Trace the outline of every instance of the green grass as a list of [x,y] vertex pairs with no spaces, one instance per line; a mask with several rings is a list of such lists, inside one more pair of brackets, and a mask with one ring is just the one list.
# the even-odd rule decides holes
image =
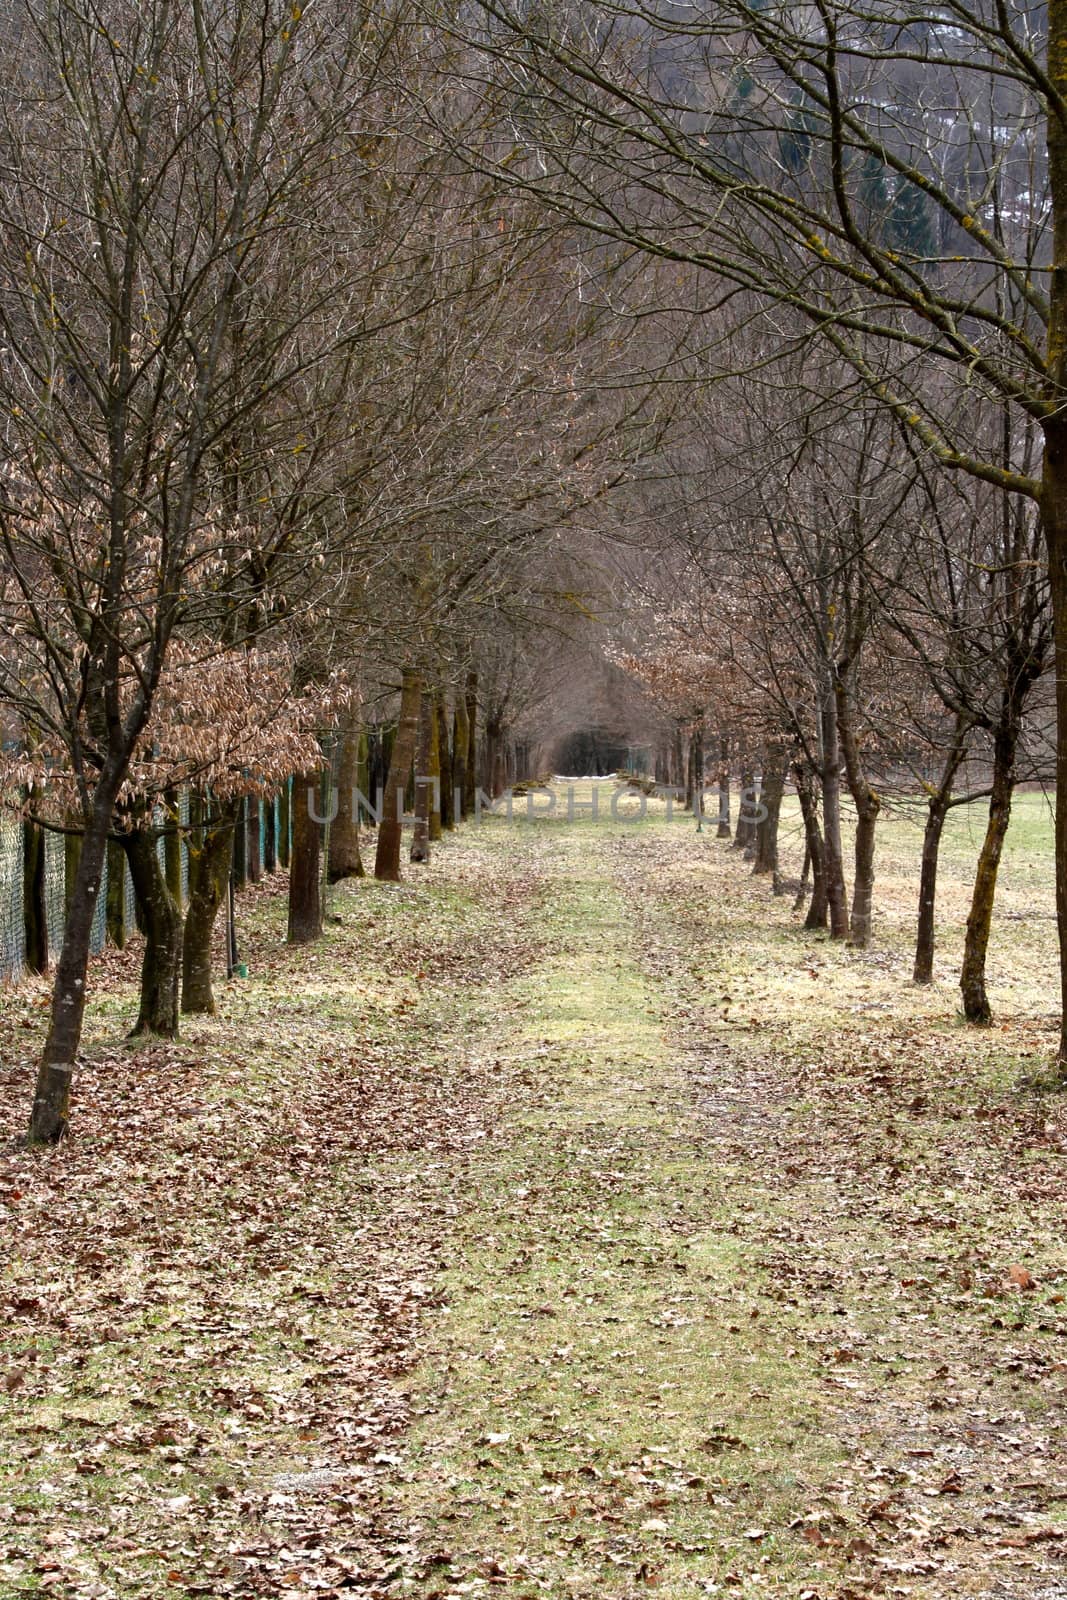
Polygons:
[[[416,1391],[447,1385],[447,1405],[415,1429],[401,1508],[450,1548],[446,1574],[455,1585],[485,1574],[488,1561],[546,1595],[616,1593],[629,1581],[652,1581],[664,1596],[692,1595],[696,1581],[725,1581],[766,1558],[782,1581],[801,1576],[810,1563],[789,1522],[804,1510],[804,1482],[832,1474],[839,1457],[821,1429],[811,1361],[798,1351],[789,1318],[761,1321],[752,1292],[754,1274],[717,1190],[718,1171],[690,1135],[685,1092],[658,995],[633,958],[626,901],[589,861],[589,832],[555,844],[566,874],[542,912],[546,957],[508,991],[525,1021],[507,1048],[530,1061],[526,1100],[465,1190],[445,1287],[450,1306],[443,1350],[415,1376]],[[442,1581],[443,1560],[425,1578],[431,1590]],[[757,1335],[739,1342],[738,1318]]]
[[[241,1593],[246,1558],[263,1593],[342,1592],[356,1583],[383,1595],[633,1596],[906,1594],[920,1600],[1049,1593],[1067,1497],[1062,1420],[1064,1104],[1021,1083],[1055,1040],[1051,836],[1041,797],[1023,796],[1009,835],[990,970],[996,1025],[978,1034],[959,1025],[954,975],[982,809],[955,813],[945,842],[937,982],[918,992],[908,983],[920,826],[893,812],[880,829],[874,949],[858,953],[803,932],[793,910],[712,834],[653,805],[640,823],[487,820],[449,843],[400,889],[361,882],[334,891],[327,937],[310,952],[284,945],[284,899],[264,888],[243,898],[238,919],[249,980],[220,986],[221,1017],[193,1021],[180,1046],[125,1046],[137,953],[108,959],[107,987],[93,996],[71,1145],[54,1155],[7,1151],[0,1181],[18,1239],[0,1274],[0,1372],[23,1375],[0,1403],[0,1595],[55,1591],[71,1599]],[[3,1105],[10,1132],[21,1127],[44,993],[30,985],[0,1001]],[[786,872],[799,871],[800,837],[789,806],[782,843]],[[1012,1263],[1034,1272],[1032,1293],[1004,1287]]]

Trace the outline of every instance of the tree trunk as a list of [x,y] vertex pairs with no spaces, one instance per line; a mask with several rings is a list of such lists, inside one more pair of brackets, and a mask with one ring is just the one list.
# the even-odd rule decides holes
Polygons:
[[264,868],[266,874],[273,875],[277,870],[277,797],[273,796],[264,802],[265,812],[265,835]]
[[704,737],[703,724],[698,721],[693,728],[690,741],[690,777],[693,813],[700,828],[704,812]]
[[812,863],[811,846],[806,835],[801,874],[793,904],[793,912],[799,912],[802,908],[808,893]]
[[728,839],[732,836],[729,752],[728,740],[723,736],[720,741],[719,755],[720,761],[717,778],[719,803],[717,838]]
[[338,810],[330,828],[328,875],[331,884],[353,876],[360,877],[364,875],[360,849],[359,815],[353,796],[360,787],[360,754],[361,732],[358,719],[354,719],[341,731],[337,774]]
[[825,845],[819,825],[817,799],[812,776],[806,767],[797,765],[794,769],[798,798],[800,804],[812,874],[812,895],[804,925],[807,931],[826,928],[829,906]]
[[430,842],[439,842],[442,836],[442,817],[440,732],[439,697],[435,695],[427,696],[429,721],[428,744],[425,772],[428,779],[428,830]]
[[126,854],[121,844],[114,840],[109,840],[107,850],[106,921],[107,936],[116,948],[125,949],[130,935],[134,930],[127,926],[126,905]]
[[[82,836],[80,832],[76,833],[65,834],[64,883],[64,926],[70,920],[74,888],[76,881],[82,846]],[[68,824],[73,826],[81,820],[67,817]]]
[[422,692],[421,674],[414,668],[405,668],[402,677],[399,722],[384,790],[383,814],[378,833],[374,876],[379,880],[399,881],[403,807],[408,778],[413,763]]
[[467,725],[467,748],[464,779],[463,798],[465,815],[469,817],[473,815],[475,810],[475,795],[477,784],[477,733],[478,677],[477,672],[472,670],[467,677],[465,696],[465,706]]
[[483,755],[483,779],[482,786],[494,799],[501,795],[507,787],[507,755],[503,725],[495,713],[489,711],[486,716]]
[[145,947],[142,961],[139,1016],[129,1037],[150,1034],[175,1040],[179,1033],[179,980],[182,956],[183,920],[181,908],[171,893],[159,857],[157,834],[153,828],[133,828],[122,837],[135,892],[142,909],[145,927]]
[[246,831],[248,866],[248,876],[251,882],[262,882],[263,872],[261,821],[261,802],[258,797],[248,797],[245,803]]
[[45,839],[41,826],[33,821],[25,821],[22,828],[23,838],[23,911],[26,965],[31,972],[45,976],[48,971],[48,943],[45,870]]
[[182,835],[180,823],[180,801],[178,793],[168,789],[164,802],[167,828],[164,838],[164,857],[166,881],[170,894],[180,908],[183,903],[182,862]]
[[841,674],[834,685],[839,736],[849,790],[857,810],[857,823],[854,848],[854,884],[849,929],[850,943],[857,948],[868,948],[871,936],[876,826],[882,801],[868,781],[863,766],[858,734],[853,718],[854,704],[850,674]]
[[114,767],[100,775],[83,836],[67,914],[63,944],[56,970],[49,1028],[39,1062],[28,1134],[31,1143],[56,1143],[66,1134],[68,1124],[72,1074],[81,1034],[85,1003],[85,985],[94,912],[100,889],[113,805],[122,774]]
[[278,828],[278,864],[284,870],[289,868],[291,856],[291,811],[292,779],[283,784],[278,796],[279,823]]
[[239,803],[234,827],[233,866],[233,878],[236,888],[243,888],[248,883],[248,809],[247,800],[242,799]]
[[755,807],[755,775],[751,769],[743,768],[740,774],[740,794],[737,820],[732,848],[746,852],[754,846],[756,834]]
[[322,823],[319,819],[325,816],[323,792],[323,773],[321,769],[296,776],[293,781],[292,812],[293,833],[290,868],[287,939],[290,944],[305,944],[319,939],[323,932],[322,867]]
[[195,793],[190,798],[191,820],[195,825],[190,837],[189,864],[189,900],[183,938],[181,1007],[184,1014],[215,1014],[216,1006],[212,984],[212,957],[213,931],[219,909],[224,903],[228,892],[233,848],[234,826],[238,802],[232,800],[224,807],[212,807]]
[[453,751],[452,784],[454,792],[453,804],[459,808],[455,821],[465,820],[470,813],[467,796],[468,749],[469,743],[469,721],[465,699],[457,693],[453,722]]
[[978,862],[967,924],[960,983],[965,1017],[972,1024],[987,1025],[993,1019],[985,984],[986,960],[1000,859],[1010,818],[1019,727],[1015,717],[1007,717],[995,731],[992,787],[986,832]]
[[436,716],[432,694],[425,693],[421,700],[415,767],[414,831],[410,848],[410,861],[417,863],[429,863],[430,857],[433,776],[431,770],[433,758],[432,749]]
[[[1053,98],[1048,96],[1046,130],[1049,165],[1049,190],[1053,220],[1052,270],[1048,280],[1050,313],[1045,356],[1052,405],[1050,418],[1043,424],[1044,440],[1041,505],[1048,560],[1054,629],[1056,716],[1055,875],[1061,1002],[1057,1076],[1067,1083],[1067,418],[1063,404],[1067,391],[1067,124]],[[1061,105],[1067,97],[1067,5],[1064,0],[1050,0],[1048,11],[1047,71]]]
[[957,716],[952,742],[945,759],[937,787],[930,794],[922,848],[919,899],[913,980],[918,985],[932,982],[936,925],[935,921],[936,889],[940,842],[956,776],[967,752],[971,729],[967,720]]
[[782,893],[778,861],[778,840],[780,813],[785,784],[786,764],[782,751],[772,745],[764,755],[761,793],[761,811],[756,826],[756,848],[753,872],[758,875],[771,874],[772,888],[775,894]]
[[451,832],[455,825],[454,792],[454,748],[449,739],[450,726],[444,694],[440,691],[436,697],[440,811],[440,827]]
[[[827,680],[820,697],[818,709],[821,753],[821,766],[823,869],[831,939],[846,939],[850,931],[843,866],[843,854],[841,830],[841,756],[837,722],[836,699],[832,684]],[[817,877],[818,869],[813,856],[813,870]]]
[[394,749],[397,729],[395,725],[389,725],[380,730],[377,742],[375,773],[375,794],[380,788],[384,796],[388,780],[388,775]]
[[876,824],[881,805],[879,797],[872,789],[862,808],[858,810],[854,849],[854,880],[849,929],[849,942],[855,948],[868,948],[871,939]]
[[[1067,1084],[1067,426],[1061,423],[1055,428],[1056,440],[1054,451],[1050,442],[1051,428],[1047,429],[1044,468],[1045,490],[1045,530],[1048,552],[1054,625],[1056,718],[1055,856],[1056,908],[1059,956],[1061,1022],[1056,1071],[1059,1080]],[[1055,521],[1051,518],[1049,504],[1054,500],[1056,511]],[[1062,258],[1067,266],[1067,244]],[[1067,330],[1061,329],[1062,336],[1067,340]],[[1067,169],[1063,175],[1067,189]],[[1067,307],[1061,315],[1067,318]]]

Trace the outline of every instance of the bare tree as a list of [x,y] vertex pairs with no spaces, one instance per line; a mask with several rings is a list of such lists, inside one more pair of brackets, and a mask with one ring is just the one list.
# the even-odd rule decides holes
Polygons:
[[[0,121],[0,315],[5,491],[0,517],[6,595],[0,691],[23,722],[61,745],[76,787],[84,833],[30,1125],[33,1140],[56,1140],[67,1125],[71,1075],[82,1024],[89,933],[112,819],[131,760],[150,719],[172,638],[187,623],[205,626],[226,575],[254,581],[255,536],[223,507],[217,460],[265,389],[279,395],[349,337],[337,316],[352,259],[347,241],[322,230],[335,177],[331,141],[345,127],[360,44],[341,12],[326,7],[173,6],[162,0],[122,7],[61,0],[47,9],[26,3],[5,39]],[[233,384],[231,335],[240,322],[244,386]],[[248,295],[260,276],[276,285],[271,296]],[[300,271],[313,237],[317,271]]]
[[[921,16],[891,0],[823,0],[809,8],[733,0],[699,11],[638,0],[611,0],[591,13],[572,6],[529,8],[515,0],[481,0],[477,28],[457,27],[468,48],[467,69],[499,116],[475,159],[511,184],[538,190],[591,229],[659,257],[694,264],[724,286],[741,286],[764,303],[796,311],[892,415],[931,463],[1002,487],[1040,506],[1055,625],[1059,737],[1056,838],[1063,1023],[1059,1065],[1067,1074],[1067,406],[1067,7],[1007,7],[984,0],[953,0],[943,16]],[[981,444],[945,402],[945,369],[963,369],[975,397],[1035,424],[1045,443],[1040,469]]]

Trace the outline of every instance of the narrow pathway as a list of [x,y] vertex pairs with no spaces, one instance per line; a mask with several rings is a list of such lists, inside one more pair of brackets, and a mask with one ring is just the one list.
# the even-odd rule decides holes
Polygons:
[[732,851],[684,824],[494,820],[462,830],[400,888],[355,882],[336,892],[328,937],[312,950],[286,948],[280,885],[255,890],[242,905],[252,976],[223,990],[221,1016],[192,1022],[181,1045],[125,1045],[137,956],[115,953],[97,974],[70,1142],[43,1155],[17,1145],[46,998],[31,986],[0,996],[0,1219],[7,1248],[0,1280],[0,1597],[47,1592],[69,1600],[285,1600],[507,1597],[790,1596],[795,1600],[1067,1600],[1064,1103],[1017,1089],[1018,1037],[954,1029],[937,994],[918,1000],[892,947],[860,956],[806,937]]
[[[1057,1235],[1063,1213],[1062,1171],[1019,1157],[1033,1108],[1002,1092],[991,1123],[989,1094],[958,1103],[956,1046],[946,1043],[944,1073],[927,1058],[931,1041],[887,1036],[875,1052],[814,1025],[802,1044],[782,1019],[782,974],[812,961],[811,948],[735,855],[677,828],[540,825],[542,959],[503,991],[507,1014],[492,1043],[506,1108],[458,1194],[441,1310],[411,1394],[416,1424],[390,1504],[418,1553],[397,1593],[607,1596],[783,1593],[811,1600],[879,1595],[1065,1600],[1067,1534],[1062,1405],[1067,1359]],[[1029,1294],[1012,1285],[1008,1269],[1025,1256],[1040,1287]],[[1035,1229],[1028,1209],[1039,1192],[1052,1213]]]

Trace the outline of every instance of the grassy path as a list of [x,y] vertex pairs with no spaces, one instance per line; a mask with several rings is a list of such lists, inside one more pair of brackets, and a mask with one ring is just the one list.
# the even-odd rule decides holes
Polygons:
[[[415,1385],[427,1415],[414,1429],[393,1503],[410,1520],[421,1561],[407,1574],[421,1593],[450,1596],[492,1589],[518,1595],[745,1594],[1065,1597],[1064,1388],[1062,1113],[1004,1087],[961,1035],[845,1022],[804,997],[812,965],[828,952],[797,933],[736,857],[679,826],[543,828],[542,958],[506,990],[520,1010],[496,1042],[509,1108],[461,1191],[445,1280],[446,1307]],[[1009,1267],[1025,1260],[1039,1283],[1031,1294],[1010,1286]],[[867,984],[900,985],[884,959],[869,969]]]
[[521,1002],[520,1023],[503,1041],[501,1063],[514,1087],[512,1113],[472,1175],[453,1238],[444,1344],[424,1373],[446,1385],[446,1402],[417,1433],[409,1459],[412,1503],[441,1548],[430,1552],[429,1582],[449,1592],[441,1574],[499,1577],[534,1594],[625,1593],[636,1582],[658,1586],[665,1595],[700,1593],[698,1580],[734,1578],[772,1564],[778,1578],[808,1567],[804,1547],[782,1534],[805,1474],[827,1463],[813,1408],[804,1393],[810,1367],[786,1329],[751,1328],[743,1244],[725,1226],[715,1158],[702,1144],[703,1125],[655,988],[637,961],[633,905],[612,881],[608,836],[576,830],[555,838],[542,918],[547,953],[511,990]]
[[256,1597],[382,1593],[410,1555],[401,1530],[382,1512],[381,1484],[393,1472],[409,1409],[401,1384],[435,1300],[434,1279],[465,1167],[494,1113],[493,1075],[470,1061],[465,1042],[494,1016],[496,988],[531,958],[525,932],[538,882],[532,861],[496,862],[490,878],[478,850],[456,845],[446,866],[402,887],[353,882],[335,895],[328,937],[311,951],[284,945],[285,899],[277,884],[241,899],[241,939],[253,966],[250,981],[220,986],[221,1017],[189,1019],[180,1044],[125,1043],[133,1012],[136,954],[113,952],[96,968],[71,1138],[55,1151],[30,1153],[12,1136],[22,1132],[48,989],[30,982],[0,997],[0,1598],[47,1593],[69,1600],[156,1600],[162,1596]]
[[[136,956],[114,954],[98,972],[71,1142],[47,1155],[0,1147],[0,1597],[47,1593],[73,1600],[377,1597],[781,1595],[816,1600],[905,1595],[921,1600],[1067,1600],[1064,1104],[1018,1087],[1019,1069],[1044,1048],[1040,929],[1026,925],[1028,963],[1005,1024],[977,1037],[953,1025],[942,985],[917,997],[892,926],[866,956],[807,937],[732,852],[681,822],[629,825],[549,822],[465,829],[400,889],[363,882],[339,891],[328,937],[311,952],[286,949],[278,889],[255,890],[241,911],[252,979],[225,987],[220,1018],[195,1021],[179,1046],[124,1045]],[[0,1111],[6,1138],[20,1130],[46,994],[30,985],[0,998]]]

